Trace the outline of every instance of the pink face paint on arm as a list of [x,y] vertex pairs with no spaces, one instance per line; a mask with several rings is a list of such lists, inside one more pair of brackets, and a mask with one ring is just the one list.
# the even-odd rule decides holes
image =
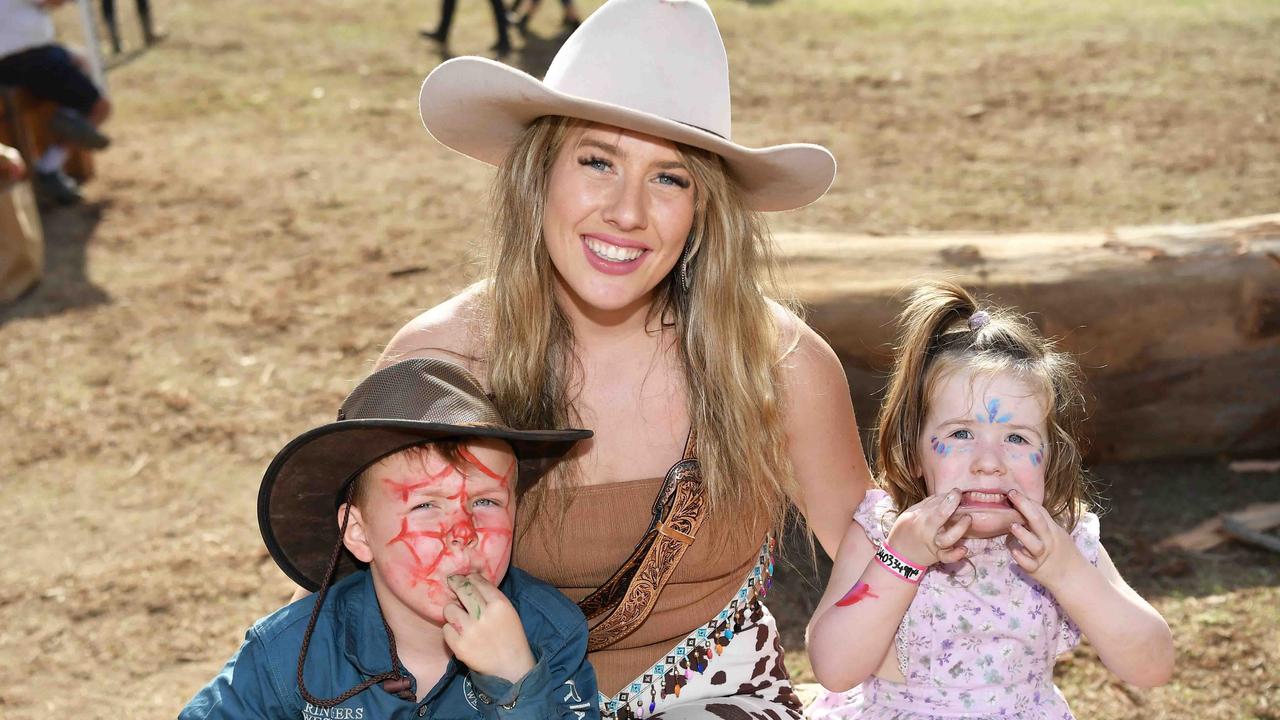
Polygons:
[[878,595],[872,593],[869,585],[864,582],[858,582],[845,594],[846,595],[834,604],[838,607],[847,607],[857,603],[864,599],[869,598],[878,599]]

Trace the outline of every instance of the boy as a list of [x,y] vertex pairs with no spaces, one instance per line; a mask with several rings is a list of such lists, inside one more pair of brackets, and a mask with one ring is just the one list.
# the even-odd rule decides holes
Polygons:
[[585,658],[587,629],[582,612],[556,589],[508,565],[516,497],[590,431],[524,431],[507,428],[475,379],[461,367],[434,359],[410,359],[385,368],[365,379],[344,402],[337,421],[304,433],[282,449],[265,473],[259,496],[259,522],[268,550],[287,575],[304,587],[320,591],[262,619],[249,630],[242,648],[181,713],[180,720],[215,718],[440,718],[598,718],[595,675]]

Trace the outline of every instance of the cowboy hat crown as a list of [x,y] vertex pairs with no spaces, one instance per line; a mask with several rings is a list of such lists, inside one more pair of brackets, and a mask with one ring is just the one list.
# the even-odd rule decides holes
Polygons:
[[624,128],[720,154],[740,186],[749,208],[762,211],[790,210],[815,201],[828,190],[835,176],[835,159],[825,147],[800,143],[753,149],[733,142],[727,56],[715,19],[704,0],[608,0],[570,36],[554,58],[543,81],[495,61],[477,57],[459,57],[443,63],[428,75],[419,94],[422,120],[430,134],[451,149],[493,165],[500,164],[522,132],[540,116],[566,116]]

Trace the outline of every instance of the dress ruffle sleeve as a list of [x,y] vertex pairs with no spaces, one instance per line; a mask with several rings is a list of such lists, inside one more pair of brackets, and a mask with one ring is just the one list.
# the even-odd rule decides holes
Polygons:
[[[1080,517],[1071,535],[1076,547],[1095,568],[1099,559],[1101,545],[1100,538],[1100,525],[1098,516],[1091,512],[1084,512]],[[1081,637],[1081,631],[1060,606],[1057,608],[1062,619],[1056,652],[1061,655],[1078,645]]]
[[874,544],[879,545],[886,539],[888,532],[891,528],[895,513],[891,498],[883,489],[873,488],[867,491],[862,502],[855,511],[853,519],[863,528],[869,538]]

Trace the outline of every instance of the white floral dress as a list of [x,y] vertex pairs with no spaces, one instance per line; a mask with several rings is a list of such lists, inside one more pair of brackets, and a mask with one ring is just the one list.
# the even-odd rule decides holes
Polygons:
[[[824,693],[807,709],[805,717],[826,720],[929,720],[935,718],[1007,718],[1019,720],[1072,720],[1073,716],[1051,678],[1056,658],[1079,643],[1080,633],[1049,592],[1014,563],[1005,545],[1006,537],[983,541],[967,541],[973,554],[969,561],[936,566],[924,575],[917,594],[898,629],[895,640],[898,662],[906,683],[888,681],[875,676],[846,693]],[[882,543],[895,515],[889,496],[882,490],[870,490],[854,516],[873,543]],[[1099,525],[1097,515],[1084,512],[1071,535],[1079,551],[1095,566],[1099,555]]]

